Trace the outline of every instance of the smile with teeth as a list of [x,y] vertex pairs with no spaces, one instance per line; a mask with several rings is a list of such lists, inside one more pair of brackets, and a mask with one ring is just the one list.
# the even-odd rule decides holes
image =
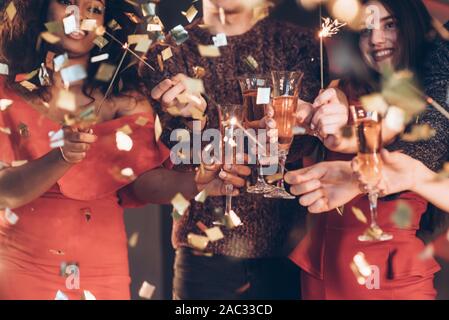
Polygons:
[[372,55],[375,60],[381,60],[392,57],[393,56],[394,50],[392,49],[383,49],[385,50],[380,50],[374,51],[373,50]]
[[75,40],[80,40],[84,38],[85,36],[86,38],[86,33],[82,30],[78,30],[73,32],[68,35],[69,37]]

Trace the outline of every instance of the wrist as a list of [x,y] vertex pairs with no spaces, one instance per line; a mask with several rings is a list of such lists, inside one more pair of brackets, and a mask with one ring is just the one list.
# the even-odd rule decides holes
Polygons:
[[435,179],[436,175],[436,174],[419,161],[414,159],[414,163],[411,171],[412,173],[412,180],[411,182],[410,191],[417,193],[419,193],[422,188],[425,187],[425,184]]

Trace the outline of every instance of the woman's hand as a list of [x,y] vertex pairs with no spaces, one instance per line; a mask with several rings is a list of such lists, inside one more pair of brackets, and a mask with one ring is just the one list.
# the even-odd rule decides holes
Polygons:
[[[382,163],[381,179],[376,187],[380,195],[384,196],[408,190],[413,190],[417,183],[419,183],[419,176],[420,168],[422,165],[419,161],[412,158],[411,157],[399,152],[390,152],[384,149],[381,153]],[[352,162],[352,168],[361,185],[365,183],[363,177],[360,173],[360,164],[359,160],[356,156]]]
[[186,118],[192,117],[196,119],[198,114],[204,114],[207,107],[207,104],[204,98],[198,93],[187,93],[186,90],[185,81],[188,77],[183,74],[179,74],[169,79],[165,79],[152,89],[151,94],[152,98],[160,102],[163,110],[166,111],[172,107],[176,107],[179,115]]
[[340,146],[343,139],[341,132],[342,128],[347,125],[349,117],[349,104],[346,95],[340,90],[336,88],[331,88],[321,91],[319,95],[315,100],[313,104],[314,111],[313,116],[310,122],[310,128],[318,134],[327,148],[333,151],[340,151]]
[[358,182],[353,176],[353,172],[351,168],[351,162],[341,161],[336,161],[332,162],[322,162],[307,168],[288,172],[285,177],[285,181],[291,185],[290,191],[292,194],[300,196],[299,204],[308,207],[309,213],[321,213],[329,211],[339,207],[349,202],[360,193]]
[[196,173],[195,180],[199,192],[205,190],[209,196],[221,196],[226,195],[225,185],[231,184],[234,186],[233,197],[239,194],[238,188],[244,187],[246,183],[245,177],[249,176],[252,170],[248,167],[243,165],[225,165],[223,166],[218,164],[206,165],[203,164]]
[[74,164],[79,163],[84,160],[86,156],[88,151],[93,143],[97,141],[97,136],[94,135],[92,129],[87,132],[82,132],[78,130],[74,129],[70,127],[63,127],[64,137],[64,145],[60,148],[63,159],[70,164]]

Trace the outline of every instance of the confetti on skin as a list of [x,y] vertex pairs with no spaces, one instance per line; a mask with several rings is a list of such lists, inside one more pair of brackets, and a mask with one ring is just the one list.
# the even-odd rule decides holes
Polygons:
[[126,125],[122,126],[122,127],[117,129],[117,131],[122,132],[127,135],[131,135],[133,132],[131,128],[127,123]]
[[69,60],[68,55],[67,53],[64,54],[56,56],[53,60],[55,72],[58,72],[65,67]]
[[146,281],[144,281],[139,291],[139,297],[149,300],[151,299],[155,291],[156,287],[153,285],[152,285]]
[[61,41],[61,38],[49,32],[45,31],[46,32],[42,32],[40,35],[41,38],[48,43],[53,44],[55,44]]
[[359,285],[365,285],[366,282],[368,277],[370,276],[372,272],[369,264],[366,260],[365,256],[362,252],[358,252],[354,257],[352,263],[351,261],[350,267],[354,274],[356,278]]
[[61,69],[60,73],[63,81],[66,87],[70,86],[70,84],[83,80],[87,78],[87,73],[85,69],[82,65],[75,65],[65,68]]
[[184,214],[189,207],[190,206],[190,202],[187,200],[185,198],[181,193],[177,193],[173,198],[171,201],[171,203],[176,211],[182,215]]
[[368,222],[366,217],[362,210],[358,208],[354,207],[352,207],[352,211],[357,220],[365,224],[369,223]]
[[135,125],[136,124],[140,126],[145,126],[150,120],[147,118],[142,116],[138,116],[140,117],[135,121]]
[[97,23],[96,19],[85,19],[83,20],[82,20],[80,28],[81,30],[90,32],[95,31],[97,27]]
[[139,237],[139,233],[138,232],[134,232],[130,237],[128,243],[129,247],[134,248],[137,246],[138,241]]
[[133,147],[133,142],[130,136],[120,131],[117,131],[116,134],[116,145],[118,150],[123,151],[130,152]]
[[221,55],[219,48],[213,45],[198,45],[198,50],[200,55],[204,57],[209,57],[211,58],[220,57]]
[[187,31],[186,31],[182,25],[177,25],[171,30],[170,30],[169,34],[172,36],[175,41],[176,45],[180,45],[189,39],[189,36]]

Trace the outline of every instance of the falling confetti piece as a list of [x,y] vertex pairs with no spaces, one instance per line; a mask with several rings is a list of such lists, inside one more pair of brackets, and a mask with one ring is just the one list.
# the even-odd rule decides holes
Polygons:
[[385,123],[388,128],[397,132],[401,132],[403,129],[405,125],[405,119],[406,115],[404,111],[404,110],[394,106],[390,106],[388,109],[387,114],[385,118]]
[[107,26],[113,31],[116,31],[122,29],[122,28],[119,23],[115,20],[114,19],[110,21]]
[[221,230],[218,226],[211,228],[204,230],[204,231],[211,242],[219,241],[220,240],[224,238],[224,236]]
[[113,77],[117,67],[114,65],[113,65],[106,63],[102,63],[99,68],[96,74],[95,79],[96,79],[103,82],[109,82],[112,78]]
[[74,65],[63,69],[61,69],[60,74],[61,72],[61,77],[66,87],[70,86],[71,84],[82,80],[87,78],[87,73],[83,65]]
[[161,122],[158,115],[156,115],[154,128],[155,132],[155,136],[156,142],[158,142],[162,134],[163,129],[162,128]]
[[391,220],[397,227],[401,229],[405,229],[409,228],[412,224],[412,219],[413,215],[411,207],[405,202],[403,201],[399,201],[396,209],[392,215]]
[[164,49],[161,53],[163,61],[165,61],[171,58],[173,55],[172,51],[170,47],[169,47],[165,49]]
[[13,21],[14,17],[16,16],[17,10],[15,6],[13,1],[11,1],[7,7],[6,10],[7,15],[9,20],[12,21]]
[[129,247],[134,248],[137,246],[138,241],[139,237],[139,233],[138,232],[134,232],[129,239],[128,243]]
[[61,69],[65,67],[69,60],[68,55],[67,53],[64,54],[56,56],[53,60],[55,72],[59,72]]
[[220,57],[221,55],[219,48],[213,45],[198,45],[198,50],[200,55],[204,57],[212,57],[210,58]]
[[238,216],[232,209],[227,216],[226,214],[225,217],[225,223],[228,228],[231,229],[235,228],[241,225],[242,225],[241,219]]
[[405,141],[410,142],[414,142],[419,141],[428,140],[435,136],[436,132],[436,130],[432,128],[429,124],[425,124],[423,125],[417,125],[413,126],[411,131],[412,132],[403,134],[402,139]]
[[360,100],[366,111],[377,112],[381,115],[383,116],[385,115],[387,111],[389,106],[382,95],[378,93],[368,95],[360,97]]
[[207,192],[205,188],[204,190],[203,190],[195,196],[195,201],[200,203],[204,203],[207,198]]
[[150,3],[141,4],[142,13],[144,17],[151,16],[155,16],[156,14],[156,4],[152,2],[148,2]]
[[188,243],[190,246],[196,249],[200,250],[204,250],[206,249],[209,242],[209,238],[204,236],[197,235],[192,233],[189,233],[187,237]]
[[186,12],[182,12],[183,15],[185,16],[189,23],[193,23],[192,22],[195,18],[198,13],[198,10],[192,5]]
[[144,281],[139,291],[139,297],[149,300],[151,299],[155,291],[156,287],[153,285],[152,285],[146,281]]
[[132,168],[125,168],[120,171],[120,174],[124,177],[134,180],[136,177]]
[[0,63],[0,74],[3,75],[9,75],[9,68],[7,64]]
[[88,290],[83,290],[83,293],[82,300],[97,300],[95,296]]
[[242,59],[244,60],[244,61],[251,69],[256,70],[257,70],[259,66],[257,62],[253,56],[250,55]]
[[133,132],[131,128],[127,123],[126,125],[122,126],[122,127],[117,129],[117,131],[122,132],[127,135],[131,135]]
[[45,31],[40,34],[40,37],[45,41],[51,44],[55,44],[61,41],[61,38],[49,32]]
[[7,208],[6,208],[4,212],[4,217],[7,222],[12,225],[16,225],[19,219],[18,215],[14,213],[11,209]]
[[101,49],[103,49],[109,42],[106,38],[100,35],[98,36],[97,37],[94,41],[93,41],[95,45]]
[[177,45],[180,45],[189,39],[189,37],[188,33],[182,25],[177,25],[171,30],[170,30],[169,34],[172,36],[175,41]]
[[0,99],[0,111],[6,111],[13,103],[13,101],[9,99]]
[[140,126],[145,126],[150,120],[147,118],[142,116],[138,116],[140,117],[135,121],[135,125],[136,124]]
[[370,266],[368,262],[366,261],[365,256],[362,252],[358,252],[354,257],[352,263],[351,261],[350,267],[354,274],[356,278],[359,285],[365,285],[366,282],[369,276],[371,275],[372,271]]
[[62,21],[53,21],[45,23],[45,28],[46,26],[47,31],[53,34],[63,33],[64,31],[64,27]]
[[205,89],[204,85],[203,80],[199,79],[189,78],[187,77],[182,80],[182,82],[184,85],[186,89],[186,92],[193,94],[198,94],[205,93]]
[[82,20],[80,29],[84,31],[88,31],[91,32],[96,30],[97,26],[97,20],[95,19],[86,19]]
[[77,107],[76,102],[76,95],[70,91],[68,90],[60,90],[56,101],[56,105],[58,108],[72,112],[76,111]]
[[77,20],[74,14],[71,15],[63,19],[64,30],[65,34],[70,34],[77,31],[78,29],[77,24]]
[[144,39],[140,40],[134,50],[138,52],[146,53],[149,49],[152,43],[152,40],[148,38],[146,39]]
[[98,55],[91,58],[91,63],[95,63],[109,59],[109,54],[107,53],[99,55]]
[[176,211],[182,215],[184,214],[189,207],[190,206],[190,202],[187,200],[185,198],[181,193],[177,193],[173,199],[172,198],[171,203]]
[[133,147],[133,142],[130,136],[120,131],[117,131],[116,134],[116,145],[118,150],[123,151],[130,152]]
[[55,148],[63,147],[64,145],[64,131],[61,129],[56,132],[52,131],[49,132],[50,144],[50,148],[54,149]]
[[193,66],[194,77],[198,79],[199,79],[203,78],[206,74],[206,72],[205,68],[199,66],[195,66],[194,68]]
[[259,87],[257,91],[257,95],[256,102],[257,105],[269,104],[270,102],[271,92],[271,88],[268,87],[268,88]]
[[352,211],[357,220],[365,224],[368,222],[366,217],[362,210],[356,207],[352,207]]
[[147,29],[148,32],[155,32],[162,31],[162,26],[158,24],[148,24]]
[[58,290],[57,292],[54,300],[69,300],[69,299],[62,291]]
[[227,38],[225,33],[218,33],[217,35],[212,38],[214,43],[214,46],[219,47],[227,46]]

